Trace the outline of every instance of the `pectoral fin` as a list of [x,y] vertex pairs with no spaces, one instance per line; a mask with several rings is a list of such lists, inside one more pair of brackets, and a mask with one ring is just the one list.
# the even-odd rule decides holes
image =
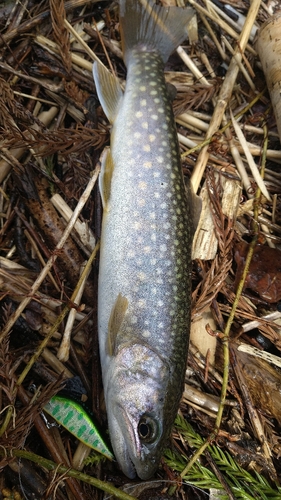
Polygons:
[[93,66],[93,75],[94,79],[99,100],[106,115],[111,124],[113,123],[117,114],[120,103],[123,97],[123,92],[119,82],[117,78],[105,67],[101,63],[95,62]]
[[176,98],[177,96],[177,89],[172,83],[168,82],[166,82],[166,87],[168,95],[172,103]]
[[105,148],[101,158],[101,169],[99,177],[99,188],[102,200],[103,207],[104,211],[109,209],[109,203],[111,187],[111,182],[114,168],[113,161],[110,150],[110,148]]
[[116,355],[117,345],[117,337],[120,330],[127,311],[128,306],[128,302],[127,298],[123,296],[119,293],[115,302],[112,308],[108,324],[107,352],[111,356]]

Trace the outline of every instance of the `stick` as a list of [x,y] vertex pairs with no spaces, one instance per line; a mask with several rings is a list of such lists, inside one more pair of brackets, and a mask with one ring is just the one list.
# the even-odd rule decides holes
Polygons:
[[281,15],[279,10],[279,13],[269,18],[262,26],[259,32],[256,48],[258,52],[266,79],[267,85],[269,91],[274,112],[280,141],[281,141],[281,101],[280,97],[281,89],[281,74],[280,70],[281,60],[281,40],[280,36],[281,28]]

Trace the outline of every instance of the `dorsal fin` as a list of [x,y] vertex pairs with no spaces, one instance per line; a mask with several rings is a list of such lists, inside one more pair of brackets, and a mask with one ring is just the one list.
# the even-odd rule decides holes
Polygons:
[[117,78],[105,67],[101,64],[96,61],[93,65],[93,75],[94,79],[99,100],[106,115],[111,124],[113,123],[117,114],[119,106],[123,96],[123,92],[120,84]]

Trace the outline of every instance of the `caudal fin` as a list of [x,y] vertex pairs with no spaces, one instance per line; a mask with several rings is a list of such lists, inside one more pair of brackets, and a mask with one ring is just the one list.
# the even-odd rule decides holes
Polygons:
[[187,31],[186,26],[194,14],[194,10],[191,8],[170,7],[168,8],[156,5],[152,0],[120,0],[120,23],[122,38],[123,51],[125,63],[128,56],[129,51],[138,47],[142,50],[153,51],[159,51],[164,63],[167,61],[170,55],[180,44],[187,36]]

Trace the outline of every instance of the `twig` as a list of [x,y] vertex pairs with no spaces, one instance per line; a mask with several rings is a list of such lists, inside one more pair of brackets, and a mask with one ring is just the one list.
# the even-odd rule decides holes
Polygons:
[[[237,46],[235,50],[235,54],[232,58],[218,98],[217,105],[215,110],[206,136],[206,140],[210,139],[218,130],[231,95],[233,87],[239,71],[239,67],[236,60],[242,61],[242,53],[245,49],[251,32],[252,27],[257,15],[261,0],[254,0],[251,4],[248,13],[245,24],[239,39]],[[197,192],[209,157],[207,145],[200,151],[195,168],[192,174],[191,179],[195,192]]]
[[88,184],[84,192],[80,198],[74,211],[72,217],[67,226],[61,239],[58,243],[52,255],[31,288],[29,293],[27,297],[23,300],[16,310],[12,315],[0,334],[0,343],[4,339],[13,326],[15,322],[20,315],[36,293],[42,283],[56,260],[58,255],[58,250],[60,250],[69,236],[81,211],[87,200],[96,182],[99,172],[99,167],[96,167],[95,171]]
[[5,457],[13,458],[14,457],[29,460],[45,468],[50,471],[55,471],[60,474],[64,474],[68,477],[74,478],[78,480],[82,481],[95,487],[121,500],[136,500],[135,498],[119,489],[111,485],[110,483],[100,480],[76,470],[70,468],[63,465],[59,465],[53,462],[33,453],[23,450],[6,450],[0,447],[0,456]]

